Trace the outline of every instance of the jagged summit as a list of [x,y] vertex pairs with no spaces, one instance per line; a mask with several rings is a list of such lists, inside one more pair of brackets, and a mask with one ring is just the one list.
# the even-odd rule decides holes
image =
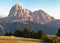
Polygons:
[[8,17],[12,18],[12,16],[14,20],[18,20],[16,19],[20,20],[24,19],[24,20],[28,18],[29,16],[29,11],[26,9],[22,8],[22,6],[18,4],[14,5],[11,9],[9,14]]
[[13,6],[17,9],[22,9],[22,5],[21,4],[17,4]]
[[21,12],[22,9],[22,5],[17,4],[12,7],[8,16],[10,17],[15,16],[17,16],[17,13]]

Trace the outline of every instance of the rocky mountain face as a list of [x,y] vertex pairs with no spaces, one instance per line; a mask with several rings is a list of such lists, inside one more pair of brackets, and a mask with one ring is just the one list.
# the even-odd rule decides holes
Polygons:
[[13,6],[10,11],[8,17],[4,18],[5,21],[24,21],[22,20],[27,21],[28,21],[36,23],[41,23],[42,24],[49,23],[49,22],[54,20],[54,18],[49,15],[42,10],[38,10],[33,12],[27,9],[25,9],[20,5],[17,4]]
[[[32,12],[33,21],[37,22],[38,23],[43,23],[41,24],[52,22],[50,21],[54,21],[54,18],[49,15],[42,10],[40,10]],[[30,15],[31,15],[31,14],[30,13]]]
[[8,16],[9,17],[15,20],[17,20],[28,19],[29,15],[30,17],[28,10],[24,9],[23,9],[21,5],[15,4],[17,5],[15,5],[12,7]]

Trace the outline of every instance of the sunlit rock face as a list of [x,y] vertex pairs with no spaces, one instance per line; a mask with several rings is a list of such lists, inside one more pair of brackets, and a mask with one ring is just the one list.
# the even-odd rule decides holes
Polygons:
[[17,4],[12,7],[8,16],[10,18],[13,20],[24,20],[31,21],[37,23],[43,23],[41,24],[47,23],[54,20],[54,18],[49,15],[42,10],[38,10],[33,12],[27,9],[24,9],[22,6],[22,5]]
[[19,19],[17,20],[26,19],[29,17],[29,13],[28,10],[24,9],[23,9],[21,5],[15,4],[17,5],[14,5],[11,9],[9,14],[8,17],[12,18],[12,16],[14,20],[15,20]]

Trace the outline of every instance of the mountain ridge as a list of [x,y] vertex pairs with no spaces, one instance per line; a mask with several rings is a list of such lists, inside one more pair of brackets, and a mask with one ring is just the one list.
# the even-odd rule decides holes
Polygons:
[[49,15],[45,12],[42,10],[38,10],[33,12],[27,9],[24,9],[21,5],[17,4],[13,6],[10,10],[9,15],[5,18],[3,19],[8,19],[8,21],[21,20],[25,20],[26,18],[28,22],[29,21],[34,22],[40,24],[38,23],[46,24],[44,23],[49,23],[50,21],[54,21],[54,17],[53,17]]

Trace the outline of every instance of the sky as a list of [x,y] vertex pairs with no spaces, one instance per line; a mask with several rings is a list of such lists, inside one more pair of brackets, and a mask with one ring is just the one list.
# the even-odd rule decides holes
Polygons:
[[60,19],[60,0],[0,0],[0,17],[4,17],[8,16],[9,12],[13,5],[14,6],[16,4],[21,4],[23,8],[26,8],[32,11],[38,10],[42,10],[49,14],[51,16],[52,16],[57,19]]

